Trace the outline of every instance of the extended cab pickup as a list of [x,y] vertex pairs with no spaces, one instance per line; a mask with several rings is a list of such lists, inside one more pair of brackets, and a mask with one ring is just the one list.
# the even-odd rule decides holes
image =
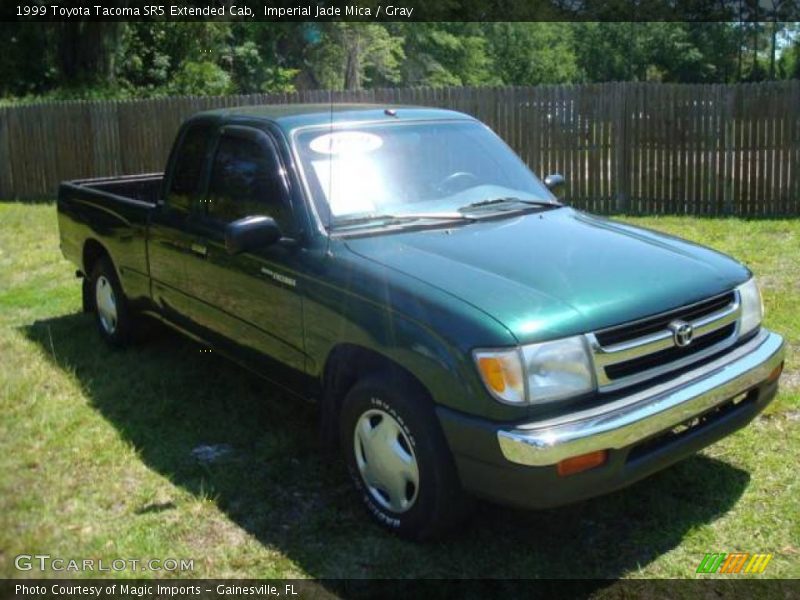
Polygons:
[[339,445],[359,495],[377,522],[406,536],[421,538],[442,532],[464,514],[472,495],[531,508],[557,505],[609,492],[656,472],[747,424],[773,399],[783,364],[784,340],[763,328],[760,292],[748,268],[702,245],[576,211],[557,200],[563,181],[557,174],[541,182],[491,130],[471,117],[451,111],[413,107],[297,105],[227,109],[197,114],[182,125],[164,173],[66,182],[59,189],[58,212],[62,251],[83,276],[84,307],[95,312],[100,334],[114,346],[127,343],[141,313],[152,315],[297,394],[319,402],[323,437]]

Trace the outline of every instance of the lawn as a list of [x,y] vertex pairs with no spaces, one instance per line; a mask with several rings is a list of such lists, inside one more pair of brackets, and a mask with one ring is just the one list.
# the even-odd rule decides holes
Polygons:
[[[626,221],[690,238],[729,253],[749,264],[762,282],[769,326],[786,336],[791,346],[779,399],[754,424],[693,457],[624,491],[561,509],[528,512],[487,505],[464,527],[444,542],[420,545],[395,539],[371,524],[351,489],[338,462],[322,455],[316,441],[314,407],[293,402],[267,383],[229,363],[200,352],[199,346],[167,331],[127,351],[110,352],[101,343],[89,316],[81,314],[79,287],[73,267],[60,256],[54,205],[0,203],[0,577],[40,576],[39,572],[17,572],[12,565],[17,554],[44,553],[65,558],[194,558],[193,572],[121,572],[120,576],[273,577],[449,577],[595,577],[599,578],[692,577],[705,552],[766,552],[774,555],[763,577],[800,577],[800,359],[800,220],[746,221],[729,219],[631,218]],[[210,466],[196,461],[191,451],[203,444],[229,444],[232,452]]]

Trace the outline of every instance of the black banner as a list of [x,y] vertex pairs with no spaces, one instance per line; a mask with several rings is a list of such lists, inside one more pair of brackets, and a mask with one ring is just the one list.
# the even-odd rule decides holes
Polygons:
[[320,600],[332,598],[368,599],[375,598],[404,600],[450,598],[466,599],[547,597],[588,598],[750,598],[789,600],[800,597],[800,580],[769,580],[741,577],[723,579],[661,580],[349,580],[237,580],[187,579],[170,580],[102,579],[40,580],[33,579],[0,580],[0,600],[19,599],[40,599],[55,600],[78,599],[130,600],[175,598],[205,600],[263,599],[270,600]]
[[48,22],[61,21],[197,21],[208,20],[281,22],[348,21],[441,21],[464,22],[513,21],[615,21],[756,22],[769,21],[788,22],[800,20],[800,0],[788,0],[772,3],[755,0],[451,0],[447,1],[415,0],[225,0],[190,1],[128,0],[117,2],[98,0],[71,2],[59,0],[6,0],[0,4],[0,20],[7,21],[23,20]]

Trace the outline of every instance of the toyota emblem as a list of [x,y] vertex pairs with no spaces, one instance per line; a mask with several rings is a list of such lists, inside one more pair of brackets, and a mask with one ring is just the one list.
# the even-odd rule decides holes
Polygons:
[[691,324],[681,320],[675,320],[670,323],[668,327],[672,333],[675,345],[679,347],[686,347],[693,341],[694,330]]

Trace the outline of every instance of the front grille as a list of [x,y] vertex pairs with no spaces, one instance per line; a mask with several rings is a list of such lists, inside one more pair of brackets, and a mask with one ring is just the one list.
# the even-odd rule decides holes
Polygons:
[[[602,330],[588,336],[594,355],[595,368],[600,391],[607,391],[634,384],[659,375],[686,367],[733,344],[736,338],[740,308],[737,292],[730,292],[700,302],[631,323]],[[678,320],[690,324],[695,335],[687,346],[679,346],[669,325]]]
[[669,323],[676,319],[691,321],[708,315],[727,307],[735,302],[735,292],[730,292],[702,302],[628,324],[599,331],[595,333],[598,343],[603,346],[610,346],[628,341],[666,329]]
[[605,370],[608,377],[613,380],[629,376],[640,372],[644,370],[664,365],[711,347],[731,336],[735,329],[735,322],[702,337],[687,347],[679,347],[675,346],[651,354],[647,354],[631,360],[625,361],[607,366]]

